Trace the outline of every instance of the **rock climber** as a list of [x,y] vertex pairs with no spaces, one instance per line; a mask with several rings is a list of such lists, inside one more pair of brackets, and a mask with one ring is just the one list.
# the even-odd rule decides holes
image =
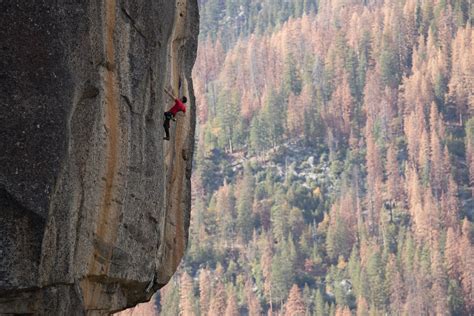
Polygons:
[[176,121],[175,117],[178,112],[182,112],[184,113],[186,112],[186,108],[185,103],[187,102],[187,98],[184,96],[180,99],[175,96],[170,92],[166,89],[164,89],[165,93],[169,95],[175,102],[174,106],[164,113],[164,122],[163,126],[165,130],[166,136],[162,139],[167,140],[171,139],[170,138],[169,132],[170,124],[170,120]]

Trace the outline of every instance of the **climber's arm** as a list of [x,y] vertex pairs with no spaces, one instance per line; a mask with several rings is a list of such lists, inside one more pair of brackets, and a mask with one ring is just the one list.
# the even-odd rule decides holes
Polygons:
[[178,98],[176,97],[170,92],[165,88],[164,90],[167,95],[168,93],[168,97],[169,96],[174,100],[175,100]]

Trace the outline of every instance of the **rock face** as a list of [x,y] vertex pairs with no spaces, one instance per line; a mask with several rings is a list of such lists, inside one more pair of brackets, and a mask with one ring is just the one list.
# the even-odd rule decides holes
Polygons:
[[[191,75],[197,47],[198,13],[196,0],[44,0],[26,1],[0,0],[0,90],[0,313],[28,313],[50,315],[100,315],[123,309],[149,299],[153,293],[167,282],[176,269],[186,247],[190,207],[190,181],[194,139],[195,111]],[[187,114],[178,116],[170,142],[163,142],[163,112],[174,103],[163,92],[164,86],[186,95],[190,101]]]

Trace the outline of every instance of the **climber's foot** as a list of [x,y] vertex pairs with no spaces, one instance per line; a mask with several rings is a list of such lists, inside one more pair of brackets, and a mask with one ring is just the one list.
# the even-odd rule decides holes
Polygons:
[[171,139],[168,137],[163,137],[163,139],[169,141]]

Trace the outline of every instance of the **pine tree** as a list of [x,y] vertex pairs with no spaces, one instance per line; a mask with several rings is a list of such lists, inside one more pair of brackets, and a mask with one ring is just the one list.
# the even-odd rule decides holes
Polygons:
[[161,307],[160,314],[174,316],[179,316],[179,289],[174,280],[165,287],[160,290],[160,294],[161,298],[160,303]]
[[443,159],[443,153],[442,149],[440,135],[442,138],[443,132],[443,127],[438,116],[438,112],[434,103],[432,103],[430,111],[430,153],[432,165],[431,168],[431,179],[430,184],[434,191],[436,196],[439,197],[441,194],[442,188],[447,186],[444,180]]
[[225,313],[226,307],[226,294],[224,286],[221,280],[218,280],[215,285],[214,288],[213,294],[210,301],[210,305],[209,314],[212,315],[221,315]]
[[278,304],[282,304],[287,297],[293,280],[294,272],[288,247],[288,243],[285,239],[278,243],[280,248],[272,262],[272,270],[271,274],[272,286],[272,296],[273,302]]
[[272,243],[270,239],[272,237],[265,237],[264,240],[263,253],[261,258],[261,262],[262,272],[264,279],[264,289],[263,287],[265,297],[266,297],[268,302],[272,302],[272,264],[273,254],[271,246]]
[[[253,289],[254,287],[251,281],[249,280],[248,280],[245,285],[245,295],[249,312],[249,316],[260,316],[262,312],[259,300],[258,299],[255,294]],[[271,309],[271,304],[270,306],[270,311]]]
[[369,308],[366,301],[363,297],[360,296],[357,300],[357,316],[369,316]]
[[387,264],[386,269],[386,284],[385,284],[390,301],[390,308],[394,314],[398,313],[403,310],[403,306],[405,299],[405,286],[402,277],[400,268],[397,263],[394,255],[390,255]]
[[380,191],[382,187],[382,183],[383,179],[382,174],[382,165],[380,153],[374,139],[373,132],[369,128],[370,125],[368,123],[366,132],[367,146],[367,153],[366,157],[367,165],[367,180],[368,192],[367,199],[369,210],[369,231],[373,234],[378,235],[378,226],[380,218],[380,212],[382,205],[382,195]]
[[251,122],[249,139],[251,152],[257,154],[268,148],[269,136],[267,130],[266,122],[261,119],[261,115],[255,115]]
[[452,72],[449,84],[450,97],[454,99],[456,105],[457,113],[459,117],[459,123],[462,124],[464,120],[468,106],[472,107],[474,101],[472,97],[469,98],[470,93],[473,89],[473,81],[471,77],[473,71],[471,59],[472,45],[471,41],[472,35],[472,27],[467,27],[463,29],[460,29],[457,33],[453,43],[452,62]]
[[432,289],[433,297],[435,304],[434,310],[437,315],[445,315],[449,313],[448,308],[448,292],[447,294],[448,282],[446,273],[444,270],[444,266],[443,259],[440,252],[438,243],[436,243],[433,248],[432,257],[431,261],[433,266],[431,267],[433,282]]
[[464,303],[462,291],[458,281],[450,279],[447,291],[448,293],[448,298],[447,296],[449,310],[451,315],[461,315],[465,312],[463,308],[464,308]]
[[465,303],[465,307],[468,314],[474,313],[474,248],[472,244],[472,225],[466,217],[463,222],[462,229],[462,237],[460,246],[461,260],[461,282],[463,293],[464,293],[463,298]]
[[316,290],[315,305],[315,315],[318,316],[326,316],[327,314],[327,312],[325,308],[325,302],[322,295],[321,290]]
[[288,205],[286,204],[280,205],[278,202],[271,210],[271,217],[272,229],[273,235],[278,242],[282,242],[287,235],[289,230],[288,219]]
[[[326,247],[328,254],[332,260],[336,260],[341,255],[346,258],[348,258],[351,252],[354,240],[354,234],[351,230],[350,215],[350,209],[348,213],[344,213],[340,210],[336,210],[336,205],[331,211],[330,219],[326,241]],[[348,214],[349,216],[344,215]]]
[[387,162],[386,166],[387,172],[387,183],[388,199],[395,201],[400,201],[402,193],[401,187],[402,185],[398,164],[397,157],[397,151],[394,144],[392,142],[388,148],[387,155]]
[[237,300],[232,290],[228,295],[227,298],[227,305],[225,311],[225,316],[236,316],[240,315],[239,312],[237,302]]
[[302,88],[302,81],[294,60],[294,58],[291,53],[286,56],[285,63],[284,77],[283,88],[287,95],[291,93],[295,95],[300,95]]
[[295,284],[293,284],[292,289],[291,287],[287,301],[285,305],[285,316],[304,316],[306,311],[305,305],[303,300],[301,294],[299,287]]
[[396,51],[393,46],[393,41],[388,35],[384,35],[383,46],[379,61],[380,67],[381,79],[384,84],[392,88],[394,88],[398,86],[400,78],[400,66],[398,56],[396,55]]
[[199,273],[199,298],[200,308],[201,314],[207,314],[209,310],[210,304],[211,287],[210,278],[210,274],[208,270],[206,269],[201,269]]
[[227,185],[229,184],[225,183],[221,188],[219,188],[216,194],[216,215],[217,225],[219,233],[217,237],[222,241],[224,241],[220,244],[226,247],[228,241],[232,242],[236,234],[234,220],[236,215],[235,208],[235,199],[232,185]]
[[251,236],[252,236],[251,232],[253,231],[253,208],[254,190],[255,184],[251,169],[247,164],[244,168],[244,174],[243,179],[241,183],[240,192],[237,202],[237,226],[240,232],[240,236],[246,241],[250,240]]
[[180,315],[186,316],[190,316],[195,315],[194,310],[194,297],[193,282],[191,278],[185,271],[181,277],[179,289],[180,291],[180,296],[179,305]]
[[268,136],[272,149],[281,142],[286,128],[285,125],[286,119],[285,114],[287,113],[285,100],[282,95],[278,93],[273,89],[271,89],[268,94],[268,97],[262,110],[262,123],[266,128],[267,133],[268,131]]
[[238,132],[237,129],[238,125],[236,123],[239,119],[239,104],[240,96],[238,92],[234,92],[223,90],[218,93],[216,122],[219,127],[219,133],[217,134],[220,145],[231,153],[233,152],[235,146],[234,141]]
[[459,275],[460,271],[459,262],[459,237],[452,227],[449,227],[447,231],[447,235],[445,252],[447,271],[451,279],[457,279]]
[[370,304],[379,310],[383,310],[385,305],[387,296],[386,295],[385,282],[384,269],[382,259],[379,251],[375,250],[369,258],[367,265],[367,273],[368,279],[370,286]]
[[474,196],[474,118],[470,118],[466,124],[466,136],[465,140],[466,144],[466,162],[468,167],[469,175],[469,185],[471,188],[471,195]]

